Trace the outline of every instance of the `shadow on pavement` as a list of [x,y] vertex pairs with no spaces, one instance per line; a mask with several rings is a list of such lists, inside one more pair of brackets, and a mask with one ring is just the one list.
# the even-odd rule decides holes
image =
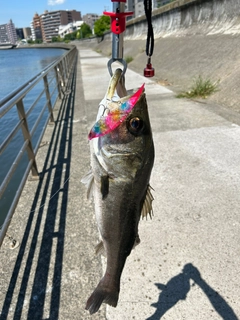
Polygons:
[[194,285],[198,285],[206,295],[211,303],[213,307],[222,319],[227,320],[239,320],[233,310],[223,298],[212,288],[201,278],[201,275],[197,268],[190,263],[184,266],[182,273],[179,274],[171,279],[166,285],[159,283],[155,284],[161,292],[157,303],[151,305],[157,309],[154,314],[145,320],[157,320],[161,319],[163,315],[181,300],[185,300],[190,289],[190,279],[194,280]]
[[[76,76],[76,68],[73,68],[73,77],[69,77],[69,82],[67,86],[68,93],[63,97],[53,131],[41,176],[31,208],[21,244],[12,275],[0,315],[1,320],[8,319],[10,309],[14,320],[18,319],[41,320],[45,317],[47,311],[47,319],[57,320],[59,316],[59,312],[61,291],[61,279],[62,273],[66,218],[67,214],[68,192],[71,159],[72,137],[72,133]],[[12,298],[17,295],[16,306]],[[46,306],[46,295],[48,295],[47,310],[45,310]],[[33,280],[30,285],[30,274]],[[40,241],[40,248],[36,247]]]

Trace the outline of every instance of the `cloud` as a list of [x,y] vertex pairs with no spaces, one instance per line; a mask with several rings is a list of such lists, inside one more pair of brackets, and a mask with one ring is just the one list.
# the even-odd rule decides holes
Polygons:
[[67,0],[48,0],[48,5],[52,6],[62,4]]

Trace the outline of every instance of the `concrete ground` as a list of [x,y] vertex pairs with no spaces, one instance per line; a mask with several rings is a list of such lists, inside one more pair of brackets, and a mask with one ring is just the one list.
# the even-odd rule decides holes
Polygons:
[[240,242],[239,192],[240,188],[240,115],[217,105],[176,98],[172,91],[128,68],[126,75],[126,89],[136,88],[145,81],[147,98],[154,139],[156,155],[151,180],[154,198],[153,206],[154,216],[152,220],[141,221],[139,233],[141,242],[132,252],[126,263],[122,276],[120,297],[117,309],[103,305],[98,313],[92,316],[84,309],[86,301],[101,277],[105,261],[94,255],[94,247],[98,240],[98,234],[94,216],[93,205],[86,200],[86,192],[79,179],[89,170],[89,150],[87,134],[96,116],[98,104],[104,95],[110,78],[106,66],[109,59],[79,44],[79,59],[76,82],[71,83],[71,92],[63,101],[55,112],[56,127],[49,127],[44,138],[48,143],[41,148],[38,155],[38,161],[43,177],[40,182],[28,181],[8,232],[21,243],[17,249],[10,250],[7,237],[0,251],[1,289],[0,294],[1,308],[0,319],[97,319],[120,320],[125,319],[150,320],[194,320],[218,319],[231,320],[240,319],[239,288]]

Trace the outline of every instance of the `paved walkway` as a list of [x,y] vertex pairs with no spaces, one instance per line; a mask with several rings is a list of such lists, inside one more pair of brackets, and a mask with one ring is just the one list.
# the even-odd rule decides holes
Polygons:
[[126,85],[128,89],[137,87],[145,82],[156,152],[155,163],[151,180],[155,198],[153,220],[141,221],[139,233],[141,242],[128,259],[122,276],[120,298],[117,308],[103,306],[97,314],[90,316],[84,309],[87,298],[98,282],[102,273],[102,259],[94,255],[94,247],[98,239],[93,207],[86,199],[84,186],[79,181],[89,168],[89,150],[87,134],[96,116],[98,104],[104,95],[109,81],[109,75],[106,66],[108,59],[89,49],[80,47],[76,79],[68,85],[72,92],[64,98],[55,111],[56,126],[48,128],[44,139],[47,143],[38,152],[38,165],[43,177],[39,182],[29,181],[25,188],[10,227],[8,233],[19,241],[21,246],[11,251],[7,238],[0,250],[1,289],[0,294],[0,319],[50,319],[54,320],[97,319],[120,320],[124,319],[149,320],[194,320],[218,319],[235,320],[240,318],[239,296],[240,234],[239,196],[240,186],[240,116],[217,106],[191,101],[176,99],[171,91],[128,69],[126,76]]

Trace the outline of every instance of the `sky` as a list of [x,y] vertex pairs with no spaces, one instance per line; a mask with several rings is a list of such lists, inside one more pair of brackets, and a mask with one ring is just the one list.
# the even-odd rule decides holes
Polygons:
[[29,27],[35,13],[42,14],[46,10],[50,11],[61,10],[75,10],[80,11],[82,16],[88,13],[92,13],[101,15],[105,9],[107,11],[112,11],[112,4],[111,0],[35,0],[2,0],[0,7],[0,25],[7,23],[11,18],[16,28]]

